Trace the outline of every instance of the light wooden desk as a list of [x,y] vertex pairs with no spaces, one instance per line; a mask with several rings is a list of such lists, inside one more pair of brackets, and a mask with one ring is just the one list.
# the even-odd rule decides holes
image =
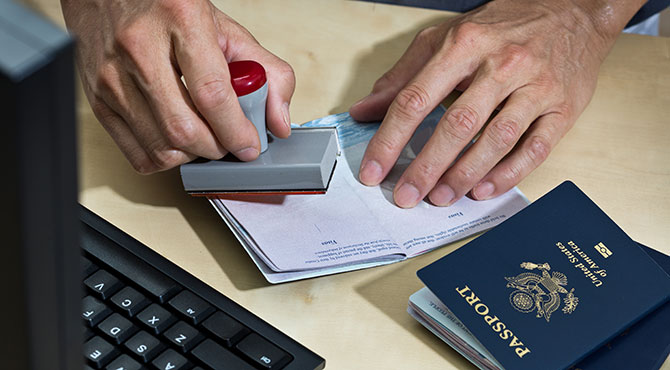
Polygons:
[[[91,112],[85,99],[80,93],[80,201],[89,208],[290,335],[327,359],[328,369],[473,369],[472,365],[409,317],[405,310],[408,296],[421,287],[414,271],[463,245],[464,241],[399,264],[275,286],[268,285],[239,244],[204,199],[189,198],[182,189],[177,169],[148,177],[136,175]],[[622,35],[602,67],[598,87],[590,106],[546,162],[518,186],[533,201],[565,179],[572,179],[633,238],[670,255],[670,39]],[[450,15],[442,12],[346,1],[317,0],[218,0],[219,7],[249,29],[263,45],[290,63],[295,69],[298,83],[291,110],[294,123],[346,110],[355,101],[368,93],[374,81],[397,60],[418,30]],[[37,7],[62,24],[57,0],[33,0]],[[670,370],[670,360],[662,368]]]

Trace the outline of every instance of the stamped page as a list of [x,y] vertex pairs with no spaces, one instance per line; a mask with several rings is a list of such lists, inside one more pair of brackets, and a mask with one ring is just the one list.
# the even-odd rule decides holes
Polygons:
[[255,262],[264,264],[272,272],[293,272],[324,269],[323,274],[331,273],[326,269],[346,267],[352,269],[359,268],[358,264],[374,265],[373,261],[387,263],[416,255],[493,227],[526,206],[529,202],[517,188],[499,197],[486,201],[474,201],[468,198],[463,198],[450,207],[436,207],[424,200],[414,209],[400,209],[392,201],[392,189],[400,174],[416,156],[431,135],[444,112],[444,108],[438,107],[421,124],[404,150],[391,173],[380,186],[368,187],[359,182],[357,176],[360,163],[367,144],[380,123],[357,123],[346,113],[329,116],[306,123],[302,127],[337,127],[341,152],[328,192],[323,195],[278,195],[211,200],[213,204],[236,232],[237,237],[255,257]]

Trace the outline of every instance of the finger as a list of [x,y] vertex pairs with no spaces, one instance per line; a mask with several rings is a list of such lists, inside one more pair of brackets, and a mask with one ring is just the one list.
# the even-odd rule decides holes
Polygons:
[[291,66],[262,47],[257,44],[251,44],[248,48],[239,54],[244,56],[239,60],[246,59],[255,60],[261,64],[266,71],[268,83],[268,93],[266,113],[266,123],[269,130],[276,136],[281,138],[285,138],[289,136],[291,131],[290,125],[291,123],[289,110],[291,99],[295,90],[295,75]]
[[418,74],[423,66],[429,61],[433,54],[432,42],[437,32],[437,27],[430,27],[420,32],[414,39],[406,51],[391,69],[384,74],[380,79],[375,82],[371,94],[365,97],[350,107],[349,112],[352,117],[356,120],[362,122],[378,121],[383,119],[390,105],[399,92],[412,78]]
[[540,117],[525,134],[517,148],[491,170],[472,191],[473,198],[477,200],[489,199],[501,195],[516,185],[543,162],[559,141],[571,127],[573,123],[560,113],[550,113]]
[[426,116],[463,78],[471,73],[468,66],[472,63],[462,61],[468,57],[453,53],[446,59],[439,56],[434,57],[409,84],[400,91],[389,108],[388,112],[380,127],[369,143],[361,163],[359,178],[362,183],[370,186],[379,184],[393,166],[403,148],[411,137],[415,129]]
[[469,191],[506,155],[514,148],[522,134],[526,131],[531,124],[546,108],[546,103],[538,99],[534,90],[529,88],[521,88],[511,94],[500,112],[483,131],[477,140],[444,174],[430,193],[429,198],[433,204],[440,206],[447,206],[459,199]]
[[[227,152],[219,142],[209,126],[199,116],[195,107],[185,87],[169,61],[170,55],[165,55],[157,62],[152,64],[152,68],[145,68],[140,71],[145,73],[134,73],[133,77],[150,107],[153,116],[168,145],[188,153],[211,159],[218,159],[224,156]],[[127,66],[128,70],[135,71],[136,69],[131,66]],[[145,55],[144,60],[151,60],[151,56]]]
[[123,72],[119,73],[109,68],[105,73],[104,82],[100,85],[103,100],[127,123],[129,128],[139,144],[152,160],[158,171],[168,169],[187,162],[197,157],[196,156],[175,148],[166,141],[159,128],[146,100],[131,77]]
[[396,185],[394,192],[394,199],[397,205],[404,208],[413,207],[424,198],[458,155],[470,142],[484,124],[495,108],[510,92],[511,88],[509,83],[504,85],[489,77],[487,72],[483,67],[477,74],[471,86],[452,104],[436,127],[435,132],[428,141],[419,154],[403,174]]
[[241,160],[248,161],[257,158],[260,152],[260,141],[256,129],[243,113],[231,84],[229,72],[226,59],[219,45],[217,31],[211,14],[203,14],[198,24],[185,24],[173,35],[174,51],[177,62],[183,74],[190,95],[197,108],[207,121],[218,139],[226,150],[230,151]]
[[158,169],[144,149],[142,148],[125,121],[102,101],[99,101],[92,104],[92,108],[95,115],[112,138],[130,163],[137,172],[144,174],[148,174],[157,171]]

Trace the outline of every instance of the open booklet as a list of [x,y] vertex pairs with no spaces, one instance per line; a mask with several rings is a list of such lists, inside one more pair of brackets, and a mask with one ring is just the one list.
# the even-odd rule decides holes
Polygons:
[[211,198],[210,202],[227,224],[263,274],[270,283],[278,283],[371,267],[404,260],[493,227],[528,205],[526,197],[516,188],[492,200],[474,201],[465,197],[449,207],[437,207],[423,201],[413,209],[401,209],[393,203],[392,192],[394,184],[431,135],[445,110],[440,106],[427,117],[418,128],[388,177],[380,186],[368,187],[361,184],[357,178],[360,162],[368,142],[379,127],[379,123],[357,123],[346,113],[328,116],[305,124],[300,127],[336,127],[341,150],[328,192],[323,195],[279,195],[243,196],[236,198]]

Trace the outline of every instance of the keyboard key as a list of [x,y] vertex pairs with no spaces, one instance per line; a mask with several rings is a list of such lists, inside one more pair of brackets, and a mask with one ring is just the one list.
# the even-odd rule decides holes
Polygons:
[[111,302],[128,316],[134,317],[151,302],[146,297],[131,287],[126,286],[122,289],[111,298]]
[[182,370],[189,369],[191,365],[188,360],[178,353],[172,349],[168,349],[156,358],[152,363],[155,368],[159,370]]
[[218,311],[203,322],[202,326],[212,334],[222,341],[226,346],[231,347],[250,332],[250,330],[231,317],[220,311]]
[[[305,364],[304,369],[323,368],[324,360],[295,343],[227,299],[160,256],[117,229],[88,212],[83,214],[81,246],[84,253],[80,267],[86,287],[82,291],[82,318],[86,321],[83,330],[86,353],[85,370],[101,369],[112,370],[203,370],[222,369],[249,370],[267,368],[280,369],[283,361],[292,365]],[[271,350],[257,350],[262,356],[257,356],[251,348],[245,356],[237,347],[252,331],[241,322],[259,328],[258,336],[273,339]],[[288,360],[282,360],[281,352],[285,350]],[[222,311],[218,304],[223,304],[225,315]],[[250,361],[255,356],[257,361]]]
[[93,364],[95,368],[100,369],[114,358],[118,354],[118,350],[113,346],[98,336],[95,336],[85,343],[83,349],[84,356]]
[[184,322],[180,321],[164,332],[163,336],[178,347],[184,353],[189,351],[203,339],[204,339],[203,335],[197,330]]
[[143,362],[148,363],[160,353],[164,349],[164,345],[157,339],[144,331],[141,331],[128,340],[124,345],[127,348]]
[[138,362],[132,359],[129,355],[123,354],[118,357],[109,364],[105,369],[108,370],[142,370],[142,365]]
[[83,279],[87,277],[97,270],[98,270],[98,266],[97,266],[90,261],[90,260],[85,257],[81,256],[81,262]]
[[156,334],[160,334],[173,324],[176,320],[176,318],[162,307],[157,304],[152,304],[137,315],[137,319],[141,321],[150,331]]
[[131,336],[138,330],[131,322],[119,314],[118,313],[114,313],[99,324],[97,328],[104,333],[110,341],[117,344],[121,344]]
[[263,369],[277,369],[282,367],[292,359],[288,354],[256,333],[251,333],[236,345],[236,348],[257,366]]
[[102,320],[112,313],[112,310],[103,303],[97,299],[91,296],[85,296],[82,301],[82,316],[85,322],[89,327],[93,327],[98,325]]
[[193,325],[197,325],[214,311],[214,308],[205,301],[190,291],[184,290],[169,301],[169,305],[189,320]]
[[111,274],[104,270],[98,270],[91,276],[84,280],[84,284],[96,295],[104,300],[108,299],[117,291],[122,288],[122,283],[115,277],[111,275]]
[[221,346],[210,339],[207,339],[195,347],[191,353],[206,365],[216,370],[225,370],[229,369],[244,370],[253,370],[254,368],[242,360],[227,349]]
[[84,235],[82,247],[88,252],[107,265],[112,270],[132,281],[147,292],[151,296],[162,303],[166,302],[175,294],[182,289],[175,281],[170,278],[128,251],[120,247],[109,239],[87,226],[83,231]]

